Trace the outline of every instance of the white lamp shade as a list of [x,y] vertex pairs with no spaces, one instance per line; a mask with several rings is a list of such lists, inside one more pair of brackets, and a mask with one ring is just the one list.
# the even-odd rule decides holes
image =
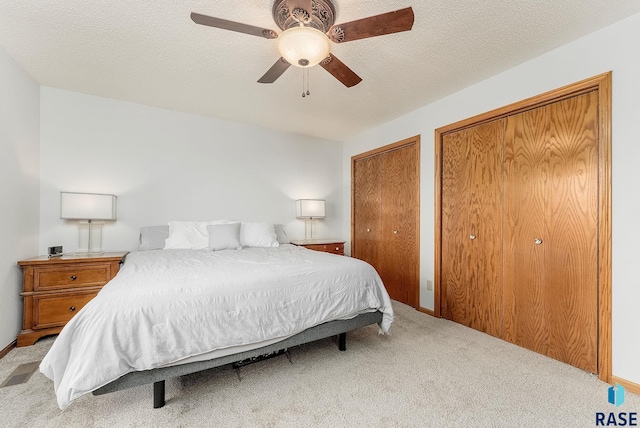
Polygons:
[[301,199],[296,201],[296,217],[302,219],[325,218],[325,200],[305,199]]
[[116,220],[116,195],[106,194],[75,193],[69,192],[61,192],[60,207],[60,218],[72,220]]
[[316,65],[330,54],[331,43],[327,36],[323,33],[315,28],[301,26],[289,28],[277,37],[277,47],[281,55],[291,64],[298,67],[311,67]]

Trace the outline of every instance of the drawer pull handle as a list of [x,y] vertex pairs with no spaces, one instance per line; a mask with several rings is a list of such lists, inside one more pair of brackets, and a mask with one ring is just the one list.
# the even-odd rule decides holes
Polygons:
[[367,228],[366,231],[369,232],[372,230],[369,228]]
[[76,307],[74,306],[72,306],[69,308],[70,312],[74,312],[76,309]]
[[335,248],[337,252],[338,251],[340,250],[340,247],[337,247]]
[[73,281],[75,281],[77,279],[76,275],[73,275],[69,278]]
[[394,235],[395,234],[398,234],[398,230],[393,230]]

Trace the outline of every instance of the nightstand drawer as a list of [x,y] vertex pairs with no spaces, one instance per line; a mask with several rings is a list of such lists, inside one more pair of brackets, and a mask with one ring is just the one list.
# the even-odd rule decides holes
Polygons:
[[34,268],[34,290],[39,291],[64,288],[65,289],[78,287],[97,286],[105,285],[111,279],[110,265],[101,264],[103,265],[66,267],[38,267]]
[[344,243],[336,243],[334,244],[309,244],[304,246],[307,248],[313,250],[326,252],[335,254],[344,255]]
[[63,326],[81,309],[92,299],[97,295],[98,290],[83,292],[76,292],[72,294],[62,294],[42,295],[34,296],[33,300],[34,306],[34,316],[33,329],[38,329],[59,326]]

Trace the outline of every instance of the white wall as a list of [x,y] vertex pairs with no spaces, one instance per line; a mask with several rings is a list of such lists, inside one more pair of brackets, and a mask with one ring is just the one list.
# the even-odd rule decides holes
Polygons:
[[56,89],[43,87],[41,91],[41,123],[40,252],[45,253],[48,246],[63,245],[65,252],[77,250],[77,223],[59,219],[59,191],[110,193],[118,195],[117,222],[106,222],[103,231],[103,249],[109,251],[137,249],[139,228],[143,226],[164,224],[172,220],[210,220],[224,218],[238,220],[283,223],[291,238],[304,238],[304,222],[295,219],[294,199],[303,198],[326,198],[327,216],[318,226],[319,237],[342,237],[342,143],[297,135],[281,133],[250,126]]
[[19,294],[22,289],[22,277],[16,262],[21,259],[38,256],[39,162],[38,137],[39,131],[39,87],[0,47],[0,202],[0,236],[2,240],[0,247],[0,351],[14,341],[22,326],[22,300]]
[[[344,219],[350,219],[350,156],[418,134],[422,137],[421,160],[421,307],[433,309],[433,293],[426,291],[426,280],[433,280],[434,250],[434,129],[607,71],[613,70],[613,144],[612,153],[613,247],[613,375],[640,384],[640,339],[639,335],[640,317],[638,306],[640,299],[640,281],[636,270],[640,232],[638,221],[640,210],[640,168],[636,165],[640,157],[640,56],[637,51],[640,38],[640,15],[636,15],[596,32],[505,72],[346,141],[344,148]],[[349,221],[344,221],[345,237],[349,236]]]

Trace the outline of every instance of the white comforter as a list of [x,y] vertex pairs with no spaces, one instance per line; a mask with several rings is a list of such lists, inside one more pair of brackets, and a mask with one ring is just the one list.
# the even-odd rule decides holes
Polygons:
[[59,408],[64,409],[75,399],[108,383],[131,371],[138,371],[179,363],[188,358],[235,346],[255,344],[276,338],[283,339],[320,323],[353,316],[371,310],[383,311],[382,331],[387,332],[394,318],[389,297],[375,269],[359,260],[286,245],[278,248],[251,248],[238,251],[162,250],[131,252],[119,273],[64,328],[40,365],[41,372],[53,380]]

